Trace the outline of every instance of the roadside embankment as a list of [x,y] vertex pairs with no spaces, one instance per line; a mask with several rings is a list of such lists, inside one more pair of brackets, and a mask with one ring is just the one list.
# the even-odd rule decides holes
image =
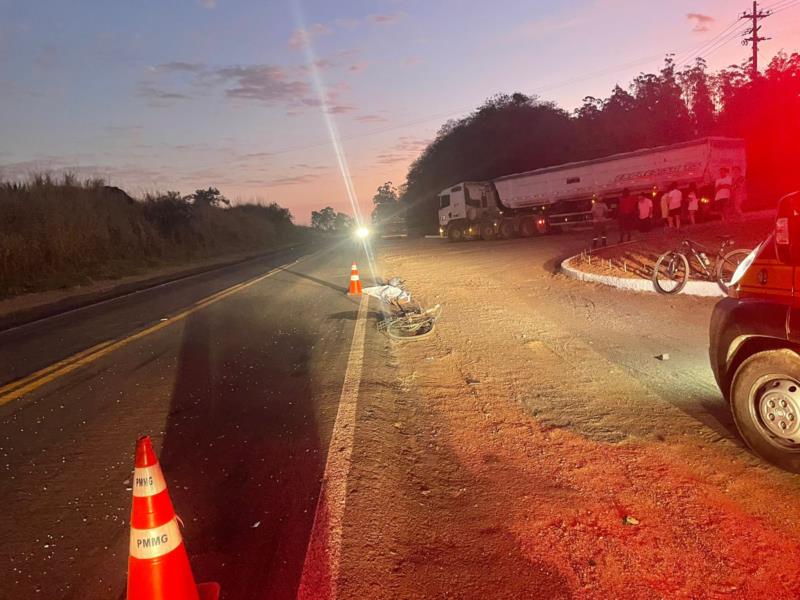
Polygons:
[[118,188],[110,187],[98,180],[80,182],[69,176],[56,180],[46,176],[36,176],[25,182],[0,182],[0,299],[75,286],[91,286],[99,282],[127,277],[149,277],[160,272],[180,270],[211,262],[251,256],[308,239],[308,231],[293,225],[289,211],[275,204],[265,206],[253,204],[226,206],[194,202],[175,193],[149,195],[142,200],[135,200]]

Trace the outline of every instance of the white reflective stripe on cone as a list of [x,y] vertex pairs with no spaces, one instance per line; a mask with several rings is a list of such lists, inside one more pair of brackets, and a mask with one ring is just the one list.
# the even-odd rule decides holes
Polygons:
[[359,280],[359,276],[357,275],[351,275],[351,281],[357,281]]
[[182,539],[177,519],[173,518],[167,524],[151,529],[141,529],[131,528],[130,547],[130,556],[137,559],[153,559],[167,554],[180,546]]
[[163,491],[167,488],[165,480],[159,464],[135,469],[133,481],[133,497],[147,497],[155,495]]

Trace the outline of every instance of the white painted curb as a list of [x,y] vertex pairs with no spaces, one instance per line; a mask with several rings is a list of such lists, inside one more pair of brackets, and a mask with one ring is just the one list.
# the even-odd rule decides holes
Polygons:
[[[578,256],[574,256],[563,261],[560,266],[560,271],[567,276],[576,280],[597,283],[625,290],[656,293],[652,281],[648,280],[617,277],[584,272],[567,264]],[[705,297],[724,297],[725,295],[716,283],[704,281],[689,281],[680,294]]]

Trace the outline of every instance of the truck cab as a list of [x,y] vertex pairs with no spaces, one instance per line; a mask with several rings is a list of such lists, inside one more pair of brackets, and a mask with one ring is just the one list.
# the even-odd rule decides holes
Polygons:
[[781,467],[794,472],[800,472],[800,191],[781,198],[774,231],[739,266],[732,280],[731,297],[721,300],[714,308],[710,326],[710,361],[717,382],[723,394],[729,402],[736,426],[745,442],[756,454]]
[[483,182],[463,182],[442,191],[438,196],[439,231],[441,236],[446,237],[452,241],[457,241],[478,236],[486,238],[495,235],[495,227],[493,218],[499,213],[492,184]]

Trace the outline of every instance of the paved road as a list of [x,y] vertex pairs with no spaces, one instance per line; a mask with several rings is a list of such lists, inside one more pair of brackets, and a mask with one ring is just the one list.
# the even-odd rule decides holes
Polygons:
[[[0,598],[124,598],[133,445],[140,434],[153,435],[178,513],[186,524],[185,537],[197,579],[220,581],[227,599],[295,597],[299,581],[344,373],[357,305],[345,295],[352,249],[332,248],[310,255],[306,247],[204,275],[0,334],[0,382],[5,384],[101,343],[120,340],[149,327],[161,328],[128,343],[0,407],[1,505]],[[298,259],[283,270],[182,317],[180,312],[203,299]]]
[[714,300],[626,293],[554,276],[558,260],[586,243],[580,234],[528,240],[450,245],[431,240],[383,242],[376,250],[380,275],[402,275],[424,302],[445,304],[435,336],[414,344],[389,343],[375,331],[373,313],[367,313],[363,368],[347,404],[352,421],[334,426],[345,380],[358,305],[344,294],[352,250],[334,247],[312,255],[301,249],[0,334],[0,381],[18,380],[90,347],[101,345],[96,359],[71,371],[71,363],[32,382],[47,383],[0,407],[0,455],[2,459],[0,598],[122,598],[124,594],[133,443],[142,432],[154,435],[198,579],[220,581],[224,599],[315,598],[334,578],[341,598],[422,598],[795,597],[800,576],[784,567],[800,560],[800,478],[763,464],[742,446],[708,368],[706,327]]

